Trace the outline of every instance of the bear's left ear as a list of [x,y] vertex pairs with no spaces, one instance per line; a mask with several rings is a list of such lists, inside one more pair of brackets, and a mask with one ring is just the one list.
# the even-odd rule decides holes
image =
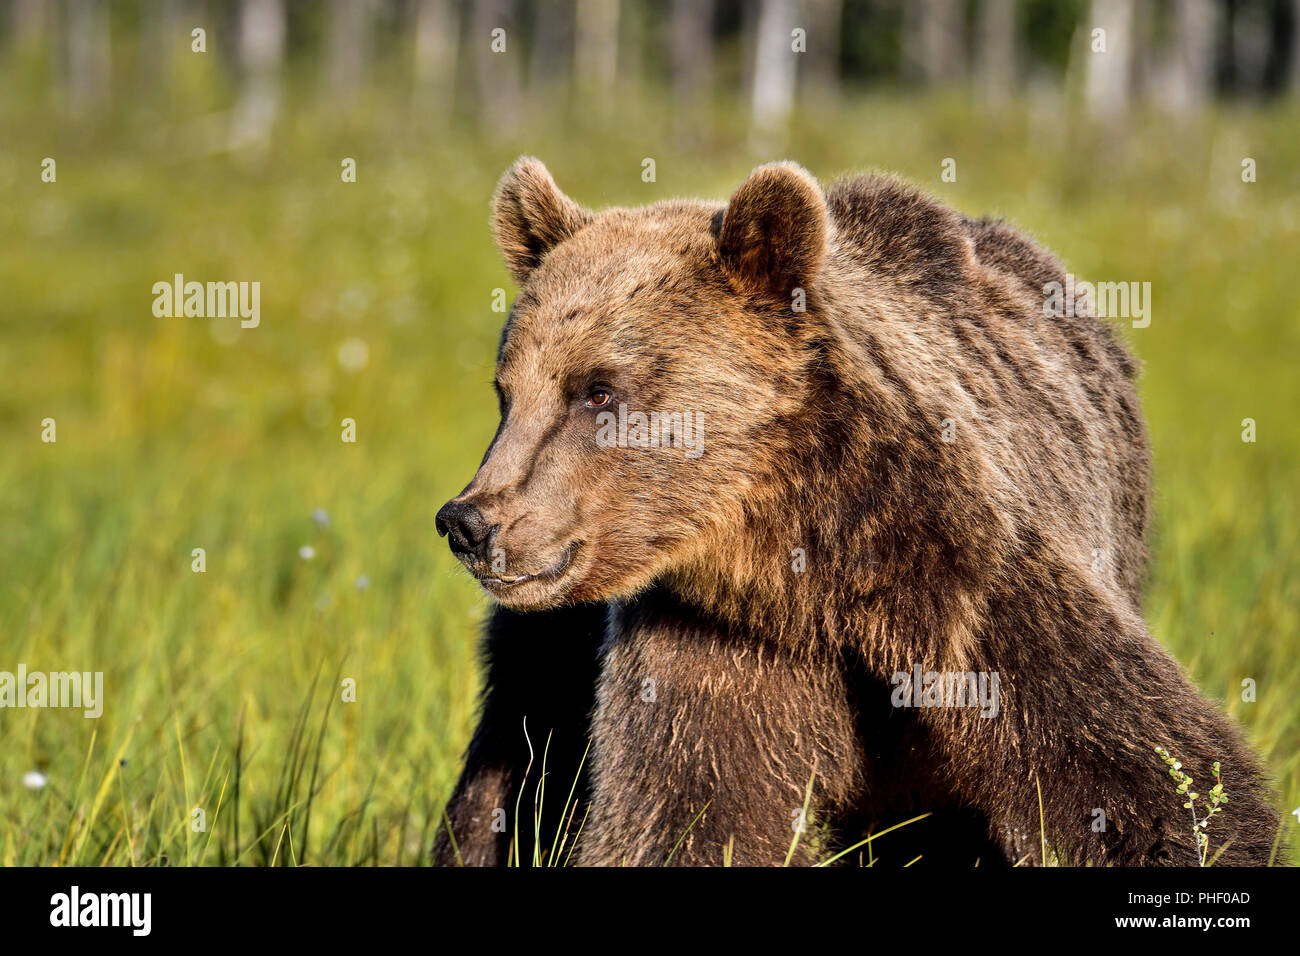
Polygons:
[[721,261],[728,274],[742,287],[752,292],[767,293],[786,300],[794,288],[807,286],[816,278],[824,259],[827,230],[827,215],[825,199],[817,182],[801,166],[786,162],[757,167],[735,192],[725,210],[718,240]]
[[582,208],[560,190],[544,164],[533,157],[523,156],[501,178],[495,193],[493,223],[497,241],[512,277],[522,285],[551,249],[584,227],[592,218],[592,214]]

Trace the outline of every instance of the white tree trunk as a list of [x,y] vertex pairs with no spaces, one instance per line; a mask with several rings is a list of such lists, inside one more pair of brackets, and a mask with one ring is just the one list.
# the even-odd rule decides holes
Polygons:
[[67,6],[68,64],[71,106],[74,113],[80,114],[108,99],[111,70],[110,28],[107,4],[101,0],[81,0]]
[[[1083,25],[1083,55],[1086,66],[1085,90],[1088,108],[1093,115],[1105,119],[1118,119],[1128,111],[1131,97],[1131,61],[1133,46],[1132,37],[1134,21],[1131,3],[1127,0],[1092,0],[1088,17]],[[1105,52],[1094,52],[1094,30],[1104,30]]]
[[534,23],[529,54],[529,86],[545,94],[546,88],[557,82],[568,79],[570,59],[569,39],[573,25],[570,0],[536,0]]
[[332,0],[329,17],[327,57],[328,83],[330,93],[337,98],[347,100],[355,96],[364,82],[372,20],[374,12],[372,0]]
[[11,32],[13,49],[22,54],[42,49],[46,39],[47,21],[46,6],[42,0],[14,0],[11,10]]
[[713,64],[712,22],[714,13],[714,0],[673,0],[671,15],[669,43],[674,95],[678,102],[684,104],[695,102],[701,95],[706,95],[711,85]]
[[416,10],[414,63],[415,107],[421,114],[444,118],[451,113],[458,52],[458,32],[459,22],[456,9],[451,0],[420,0]]
[[784,126],[793,104],[796,74],[795,54],[792,49],[791,31],[796,27],[794,0],[761,0],[758,19],[752,94],[752,117],[755,129],[761,136],[772,133]]
[[[520,64],[523,53],[523,36],[518,28],[513,0],[474,0],[471,44],[474,52],[481,118],[488,127],[499,131],[513,128],[517,121],[519,105]],[[492,45],[504,36],[505,52],[495,52]],[[494,30],[505,32],[494,36]]]
[[981,0],[978,12],[976,58],[979,94],[989,103],[1002,103],[1011,97],[1016,81],[1017,28],[1015,0]]
[[904,36],[903,67],[905,79],[922,81],[930,85],[943,83],[961,75],[965,69],[965,45],[966,29],[964,0],[908,0],[903,7],[903,32]]
[[578,89],[584,103],[600,108],[607,107],[618,76],[618,56],[619,0],[576,0],[574,66]]
[[1182,0],[1174,8],[1173,45],[1169,78],[1162,93],[1163,105],[1176,112],[1187,114],[1196,112],[1203,108],[1213,95],[1215,67],[1215,38],[1218,27],[1215,0]]
[[281,97],[281,73],[284,57],[286,24],[283,0],[242,0],[239,13],[238,38],[239,57],[242,70],[242,88],[235,112],[234,125],[231,136],[233,146],[239,147],[252,142],[266,142],[278,111]]

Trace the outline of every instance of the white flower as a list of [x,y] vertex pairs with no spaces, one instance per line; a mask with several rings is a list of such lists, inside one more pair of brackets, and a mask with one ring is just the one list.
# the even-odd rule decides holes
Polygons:
[[311,560],[315,555],[315,549],[310,545],[304,545],[299,548],[298,554],[302,560]]
[[48,779],[44,774],[36,770],[31,770],[24,775],[22,779],[23,785],[27,788],[33,790],[41,790],[46,786]]
[[320,527],[327,527],[330,522],[329,514],[323,509],[317,508],[312,512],[312,518],[315,524]]

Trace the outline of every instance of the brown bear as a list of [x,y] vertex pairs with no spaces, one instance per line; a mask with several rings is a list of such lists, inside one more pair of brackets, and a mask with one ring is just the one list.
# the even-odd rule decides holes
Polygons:
[[[796,164],[758,167],[725,204],[684,200],[592,213],[562,194],[542,163],[523,157],[502,179],[495,197],[494,228],[511,275],[522,286],[501,335],[495,379],[502,420],[473,481],[437,514],[437,529],[498,605],[486,629],[483,713],[433,852],[438,863],[753,865],[871,859],[959,864],[1197,864],[1193,819],[1154,748],[1165,747],[1207,792],[1216,760],[1230,799],[1206,831],[1221,864],[1267,864],[1279,825],[1262,772],[1238,730],[1200,695],[1144,625],[1140,607],[1151,469],[1130,354],[1097,318],[1045,309],[1046,287],[1066,278],[1058,260],[1003,223],[968,219],[893,178],[867,175],[823,188]],[[863,846],[865,837],[916,817],[924,817]]]

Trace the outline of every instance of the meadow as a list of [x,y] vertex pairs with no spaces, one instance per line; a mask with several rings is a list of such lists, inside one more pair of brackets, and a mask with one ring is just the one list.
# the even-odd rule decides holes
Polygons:
[[[790,157],[824,178],[872,167],[898,172],[968,213],[1005,215],[1055,250],[1079,278],[1152,283],[1151,325],[1121,330],[1145,364],[1141,388],[1155,455],[1156,496],[1147,618],[1202,689],[1242,723],[1275,774],[1290,843],[1300,801],[1300,376],[1300,312],[1294,287],[1300,236],[1300,116],[1294,107],[1237,107],[1185,122],[1137,115],[1126,133],[1101,132],[1059,104],[1016,104],[990,114],[957,98],[854,95],[832,112],[801,111],[781,142],[755,144],[727,101],[683,117],[648,95],[618,105],[610,117],[540,110],[506,133],[423,121],[403,103],[376,97],[348,110],[305,102],[287,109],[265,144],[226,148],[224,104],[194,96],[68,123],[14,95],[0,102],[0,669],[103,671],[104,715],[95,721],[65,709],[0,709],[0,863],[11,864],[422,864],[475,717],[477,628],[487,601],[434,533],[435,510],[468,481],[497,423],[491,367],[502,315],[492,309],[495,288],[514,292],[491,239],[487,213],[495,179],[520,152],[541,156],[564,189],[585,205],[639,204],[676,196],[726,197],[756,163]],[[261,324],[153,315],[151,286],[178,273],[199,280],[261,281]],[[908,862],[905,827],[873,848],[880,866]],[[356,159],[356,183],[341,181],[343,158]],[[56,159],[57,181],[41,181],[43,158]],[[355,420],[357,442],[341,442],[342,419]],[[1257,182],[1241,181],[1244,157],[1256,160]],[[956,182],[940,180],[943,159],[956,159]],[[642,180],[644,158],[655,159],[655,182]],[[56,442],[42,441],[45,419],[55,420]],[[1242,441],[1243,419],[1255,421],[1255,441]]]

